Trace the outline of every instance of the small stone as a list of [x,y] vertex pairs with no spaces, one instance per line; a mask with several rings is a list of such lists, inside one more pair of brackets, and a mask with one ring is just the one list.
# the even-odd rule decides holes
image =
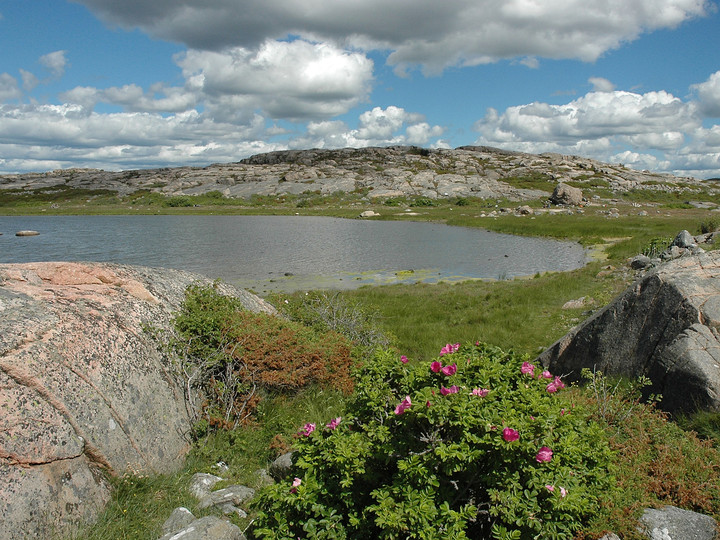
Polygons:
[[246,540],[245,536],[240,529],[240,528],[226,520],[215,516],[207,516],[196,520],[181,530],[163,535],[159,540],[171,540],[175,539],[190,540]]
[[630,267],[637,270],[646,268],[652,266],[652,262],[649,256],[643,255],[638,255],[631,259]]
[[293,452],[287,452],[274,460],[269,469],[270,474],[277,482],[288,476],[292,467],[292,460]]
[[168,519],[164,523],[162,527],[163,533],[166,534],[173,533],[186,527],[197,518],[185,507],[177,507],[172,513]]
[[680,248],[689,248],[695,246],[695,242],[693,237],[687,230],[683,230],[676,236],[671,245],[672,246],[676,246]]
[[254,489],[239,485],[234,485],[210,493],[200,501],[199,508],[206,508],[210,506],[220,506],[227,503],[231,503],[234,505],[242,504],[246,500],[251,499],[255,493]]
[[191,480],[191,484],[189,489],[192,494],[199,499],[202,499],[209,495],[213,487],[219,482],[223,480],[222,478],[211,474],[203,473],[196,473]]

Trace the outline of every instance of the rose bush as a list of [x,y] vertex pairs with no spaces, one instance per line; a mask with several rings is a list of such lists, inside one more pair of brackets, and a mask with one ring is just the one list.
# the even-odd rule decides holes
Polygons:
[[560,378],[552,375],[552,391],[548,387],[548,374],[532,366],[526,358],[480,343],[473,346],[444,347],[441,354],[448,370],[440,362],[408,364],[391,351],[379,351],[359,372],[354,395],[340,421],[309,432],[305,426],[295,443],[294,468],[288,480],[269,487],[256,499],[258,515],[251,532],[257,538],[422,538],[569,539],[598,508],[601,497],[613,489],[611,454],[604,430],[590,419],[591,412],[573,402]]

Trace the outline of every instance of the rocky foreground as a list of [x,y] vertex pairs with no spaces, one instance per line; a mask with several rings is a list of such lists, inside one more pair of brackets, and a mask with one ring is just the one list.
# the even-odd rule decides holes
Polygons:
[[93,169],[68,169],[49,172],[0,176],[0,189],[33,190],[61,185],[69,188],[106,189],[125,195],[140,190],[158,192],[170,196],[203,194],[215,190],[228,197],[248,198],[254,195],[277,195],[316,192],[324,195],[336,192],[357,192],[372,198],[410,196],[431,198],[464,197],[497,198],[520,201],[547,197],[547,192],[522,187],[522,180],[544,180],[550,183],[571,182],[578,187],[591,186],[605,188],[618,193],[636,189],[672,191],[714,188],[715,183],[692,178],[632,170],[620,164],[608,164],[585,158],[549,153],[536,155],[479,146],[464,146],[456,149],[424,149],[416,147],[394,147],[328,150],[303,150],[281,151],[257,155],[236,163],[216,164],[201,168],[185,167],[111,172]]
[[[50,263],[0,264],[0,539],[9,540],[32,538],[51,538],[76,522],[93,521],[111,495],[104,475],[165,473],[178,469],[183,463],[191,425],[184,393],[172,374],[173,359],[169,351],[160,350],[148,328],[167,330],[189,284],[211,280],[186,272],[101,263]],[[257,297],[224,284],[218,284],[222,293],[237,296],[246,308],[256,311],[274,312],[274,308]]]

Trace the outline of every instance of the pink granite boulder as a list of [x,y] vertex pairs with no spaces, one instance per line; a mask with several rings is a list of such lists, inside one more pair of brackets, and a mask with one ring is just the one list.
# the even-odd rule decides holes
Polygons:
[[[210,280],[188,272],[100,263],[54,263],[0,264],[0,538],[8,540],[30,537],[50,538],[77,522],[92,520],[110,498],[106,475],[133,473],[165,473],[178,468],[188,447],[189,417],[182,388],[177,385],[172,369],[172,358],[160,347],[147,328],[167,329],[182,301],[188,284]],[[222,292],[240,297],[247,308],[272,312],[273,308],[256,296],[219,283]]]

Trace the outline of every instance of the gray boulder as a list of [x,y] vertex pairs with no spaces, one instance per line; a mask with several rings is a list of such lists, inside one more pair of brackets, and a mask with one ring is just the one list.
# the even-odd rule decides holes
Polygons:
[[671,246],[676,246],[680,248],[691,248],[696,246],[695,239],[687,230],[682,230],[684,231],[680,231],[671,244]]
[[277,458],[270,464],[269,471],[270,476],[275,480],[278,481],[282,480],[288,476],[292,468],[292,460],[293,452],[288,452],[283,454]]
[[630,377],[647,376],[652,382],[649,392],[662,394],[661,408],[671,412],[701,409],[720,410],[720,269],[720,252],[710,252],[694,256],[683,257],[667,263],[651,271],[631,286],[614,301],[568,333],[539,356],[537,361],[554,372],[578,380],[582,368],[596,369],[607,375],[622,375]]
[[659,509],[646,509],[640,519],[641,525],[640,530],[651,540],[715,540],[717,536],[717,524],[714,519],[708,516],[670,506]]
[[640,254],[634,257],[630,262],[631,268],[636,269],[643,269],[652,266],[652,259],[645,255]]
[[564,183],[558,183],[550,197],[551,202],[557,205],[572,205],[577,206],[583,204],[583,197],[582,190],[578,188],[570,186]]
[[158,540],[246,540],[245,536],[237,526],[224,519],[214,516],[208,516],[193,521],[188,525],[182,529],[164,535]]
[[165,535],[175,533],[175,532],[185,528],[197,519],[195,517],[186,507],[179,507],[174,509],[171,515],[164,523],[162,528]]
[[[182,301],[186,287],[193,282],[211,280],[192,273],[113,264],[56,262],[0,265],[0,463],[0,538],[6,540],[53,536],[80,521],[92,521],[110,497],[104,475],[166,473],[178,469],[188,446],[189,416],[183,391],[176,383],[172,371],[173,360],[145,328],[167,329]],[[220,284],[220,291],[239,296],[248,309],[274,311],[270,306],[251,294]]]

